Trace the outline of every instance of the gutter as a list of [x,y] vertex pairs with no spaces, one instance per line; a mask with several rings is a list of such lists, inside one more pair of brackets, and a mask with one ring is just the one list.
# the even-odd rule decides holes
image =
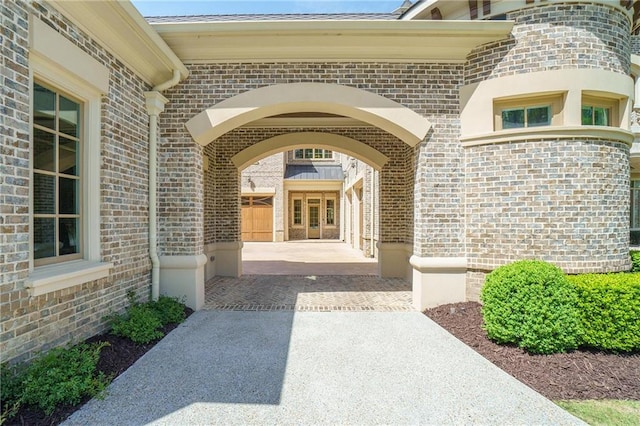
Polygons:
[[181,78],[180,70],[174,69],[172,78],[153,87],[151,91],[145,92],[147,114],[149,114],[149,254],[152,266],[151,275],[151,299],[154,301],[158,300],[160,288],[160,264],[157,247],[157,153],[158,131],[158,118],[160,113],[164,111],[164,105],[169,101],[160,93],[163,91],[173,87],[179,83]]

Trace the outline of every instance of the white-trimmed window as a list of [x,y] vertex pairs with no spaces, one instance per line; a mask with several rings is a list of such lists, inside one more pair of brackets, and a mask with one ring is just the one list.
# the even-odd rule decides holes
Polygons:
[[562,125],[562,108],[563,96],[560,94],[554,95],[522,98],[495,100],[494,107],[495,122],[494,124],[495,130],[502,130],[557,125]]
[[581,110],[581,121],[582,125],[604,126],[618,126],[618,107],[619,101],[612,99],[602,98],[591,96],[583,96]]
[[82,174],[81,160],[82,156],[82,103],[71,96],[44,84],[33,82],[33,220],[33,257],[35,266],[82,258],[82,214],[81,210]]
[[325,224],[328,226],[336,226],[336,202],[335,198],[327,198],[325,201]]
[[547,126],[551,124],[551,105],[541,105],[539,106],[523,107],[507,109],[503,109],[501,113],[502,125],[502,129],[519,128],[530,127]]
[[30,272],[25,284],[31,296],[37,296],[107,277],[114,264],[101,262],[100,243],[100,152],[102,95],[109,92],[109,69],[38,19],[31,16],[29,62],[31,74],[31,143],[30,162],[31,166],[30,207],[31,222],[30,245]]
[[307,148],[303,149],[294,149],[294,159],[300,160],[309,159],[307,160],[332,159],[333,157],[333,152],[329,150],[322,149],[316,148]]
[[302,226],[303,222],[303,217],[302,198],[294,198],[292,204],[292,222],[294,226]]

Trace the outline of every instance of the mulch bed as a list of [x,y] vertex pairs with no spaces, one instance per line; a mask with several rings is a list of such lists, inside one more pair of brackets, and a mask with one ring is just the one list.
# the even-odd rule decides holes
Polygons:
[[553,400],[564,399],[617,399],[640,400],[640,353],[626,354],[615,354],[598,351],[578,350],[569,353],[548,355],[531,355],[516,346],[498,345],[487,338],[482,326],[481,304],[473,302],[467,302],[442,306],[424,311],[426,315],[494,364],[548,398]]
[[[161,339],[142,345],[136,344],[127,339],[106,333],[87,339],[86,343],[106,342],[110,344],[101,350],[97,368],[106,375],[114,379],[126,370],[141,357],[158,343]],[[86,403],[91,398],[86,398],[77,405],[60,407],[49,416],[45,415],[39,408],[25,407],[21,408],[17,415],[4,424],[8,426],[19,425],[25,426],[46,425],[58,425]],[[176,328],[179,324],[168,324],[161,329],[165,335]],[[193,309],[186,307],[185,312],[187,317],[193,313]]]
[[[446,305],[425,311],[426,315],[490,361],[508,373],[550,399],[623,399],[640,400],[640,353],[628,354],[615,354],[585,350],[579,350],[564,354],[544,355],[531,355],[516,346],[499,345],[489,340],[481,326],[482,321],[480,304],[473,302]],[[109,334],[104,334],[87,339],[86,343],[105,342],[111,344],[101,351],[98,369],[113,378],[117,377],[154,346],[160,340],[144,345],[137,345],[128,340]],[[89,400],[87,399],[75,406],[61,407],[50,416],[46,416],[39,409],[23,408],[6,425],[58,425]],[[162,330],[165,334],[176,328],[177,324],[169,324]],[[187,307],[186,312],[188,317],[193,311]]]

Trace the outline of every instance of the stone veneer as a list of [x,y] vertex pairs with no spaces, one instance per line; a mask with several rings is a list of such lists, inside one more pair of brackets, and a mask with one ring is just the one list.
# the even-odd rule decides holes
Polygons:
[[[141,297],[147,297],[150,271],[148,255],[148,152],[147,148],[148,124],[143,93],[150,88],[116,58],[46,3],[17,0],[0,4],[2,20],[2,52],[3,86],[0,98],[2,156],[0,160],[0,209],[2,213],[0,242],[0,352],[3,361],[31,358],[35,352],[89,337],[106,329],[104,317],[110,313],[121,311],[127,303],[127,292],[132,291]],[[109,92],[102,100],[101,132],[100,219],[100,241],[102,260],[114,264],[109,277],[36,297],[30,297],[24,285],[29,275],[30,227],[29,192],[30,180],[30,86],[28,53],[29,14],[43,21],[111,71]]]

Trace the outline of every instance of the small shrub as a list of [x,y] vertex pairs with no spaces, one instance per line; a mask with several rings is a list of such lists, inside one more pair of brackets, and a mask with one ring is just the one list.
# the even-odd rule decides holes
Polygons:
[[21,402],[22,383],[24,379],[26,366],[24,364],[10,365],[4,363],[0,365],[0,398],[1,404],[0,408],[2,412],[0,415],[0,426],[8,419],[13,417],[20,408]]
[[138,344],[145,344],[164,336],[163,332],[159,330],[163,325],[155,310],[150,308],[149,304],[134,304],[128,308],[126,314],[122,315],[116,315],[109,318],[111,325],[113,334],[118,336],[125,337]]
[[579,295],[579,310],[581,315],[582,343],[593,348],[615,351],[635,351],[640,350],[640,273],[619,273],[615,274],[584,274],[567,277],[575,286]]
[[640,272],[640,251],[631,251],[630,254],[631,259],[632,263],[632,267],[631,272]]
[[182,323],[186,317],[185,312],[185,305],[178,300],[178,299],[165,296],[160,296],[157,302],[150,302],[150,307],[155,311],[163,325],[166,325],[172,323]]
[[114,315],[108,318],[111,325],[113,334],[127,338],[138,344],[145,344],[164,336],[164,334],[160,329],[164,326],[171,323],[182,323],[186,317],[184,304],[176,299],[165,296],[160,296],[158,301],[140,304],[135,302],[130,296],[131,304],[124,315]]
[[578,347],[579,319],[577,308],[577,292],[559,268],[546,262],[534,260],[524,260],[500,267],[488,275],[481,293],[484,327],[489,337],[499,343],[514,343],[532,353],[548,354],[567,351]]
[[3,407],[11,407],[7,417],[15,413],[21,405],[32,405],[41,409],[48,415],[52,414],[56,407],[63,405],[76,405],[85,397],[93,397],[100,396],[107,387],[109,380],[103,373],[96,371],[100,351],[107,343],[98,343],[93,345],[82,344],[66,348],[55,348],[33,360],[30,364],[12,367],[2,366],[2,393]]

